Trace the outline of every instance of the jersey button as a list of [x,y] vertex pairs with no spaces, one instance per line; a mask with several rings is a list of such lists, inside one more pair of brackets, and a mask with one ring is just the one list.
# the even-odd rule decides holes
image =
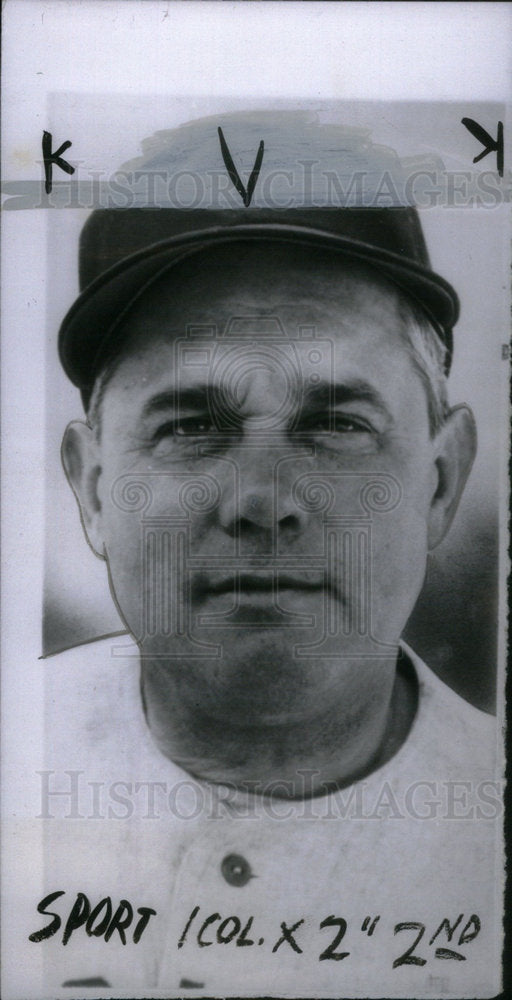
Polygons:
[[241,887],[245,886],[253,876],[249,863],[243,856],[236,854],[229,854],[221,861],[221,872],[226,882],[232,886]]

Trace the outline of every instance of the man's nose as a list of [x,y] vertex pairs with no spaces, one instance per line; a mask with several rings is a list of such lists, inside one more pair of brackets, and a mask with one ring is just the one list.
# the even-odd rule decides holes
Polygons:
[[237,488],[223,489],[219,511],[219,520],[225,531],[232,536],[249,538],[263,535],[272,536],[279,532],[281,537],[298,535],[307,528],[308,513],[298,506],[293,495],[293,486],[296,476],[296,462],[288,449],[262,442],[257,445],[241,446],[230,458],[236,470]]

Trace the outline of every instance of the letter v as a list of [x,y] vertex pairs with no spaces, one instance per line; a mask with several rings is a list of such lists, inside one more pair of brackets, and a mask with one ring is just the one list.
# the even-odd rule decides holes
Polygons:
[[259,146],[254,165],[246,189],[239,175],[224,137],[221,127],[218,127],[218,132],[223,159],[230,178],[235,188],[241,197],[246,208],[250,205],[258,176],[260,171],[264,150],[264,143],[261,139]]

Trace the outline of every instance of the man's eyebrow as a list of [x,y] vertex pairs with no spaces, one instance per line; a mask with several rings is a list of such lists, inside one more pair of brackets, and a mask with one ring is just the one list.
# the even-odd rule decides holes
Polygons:
[[144,405],[141,415],[143,419],[168,410],[177,410],[182,408],[201,409],[207,409],[212,397],[217,395],[216,389],[205,384],[176,390],[172,389],[165,390],[151,397]]
[[[308,409],[333,406],[348,402],[367,402],[388,418],[391,414],[389,408],[379,391],[367,381],[359,379],[353,379],[334,383],[327,380],[305,386],[302,393],[302,405]],[[142,419],[170,410],[174,412],[185,409],[208,410],[224,396],[221,388],[205,384],[179,389],[167,389],[151,397],[144,405],[141,415]]]
[[304,390],[304,401],[308,408],[312,408],[316,406],[331,406],[353,401],[367,402],[386,416],[391,416],[389,407],[381,393],[370,383],[361,379],[353,379],[340,382],[321,381],[313,385],[307,385]]

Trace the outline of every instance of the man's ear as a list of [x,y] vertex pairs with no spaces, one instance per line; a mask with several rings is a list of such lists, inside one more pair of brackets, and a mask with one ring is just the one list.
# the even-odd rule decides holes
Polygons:
[[79,505],[82,524],[88,542],[97,556],[104,558],[104,546],[101,530],[101,503],[98,489],[101,472],[98,445],[94,431],[83,421],[73,421],[66,429],[63,439],[61,451],[62,462],[68,480]]
[[471,409],[464,403],[451,410],[434,443],[435,452],[434,461],[435,477],[428,522],[428,550],[434,549],[446,535],[454,517],[467,479],[475,457],[477,446],[476,424]]

